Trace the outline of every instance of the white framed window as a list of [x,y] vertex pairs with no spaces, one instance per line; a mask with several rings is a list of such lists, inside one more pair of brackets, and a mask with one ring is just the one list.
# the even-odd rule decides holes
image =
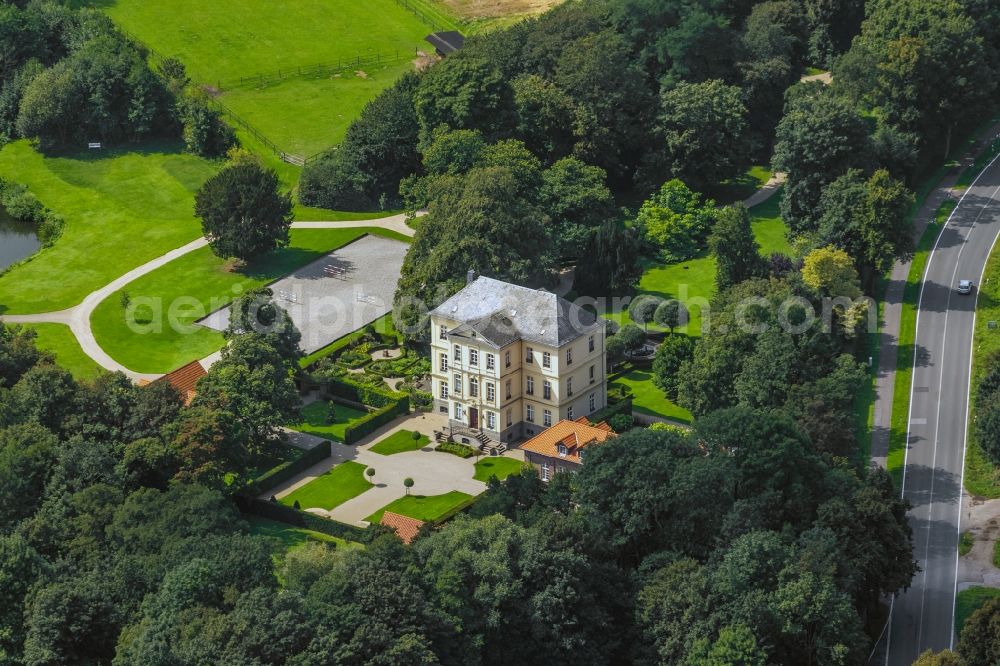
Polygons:
[[547,400],[551,399],[552,395],[552,386],[549,380],[543,380],[543,398]]
[[439,328],[439,339],[444,340],[446,340],[448,336],[447,335],[447,326],[442,324]]
[[549,464],[543,462],[540,467],[541,479],[544,481],[549,481],[551,477],[551,469]]
[[534,380],[532,376],[528,376],[526,380],[526,395],[534,395]]
[[577,455],[580,461],[582,462],[584,458],[585,450],[586,449],[580,449],[577,451]]
[[479,384],[478,380],[474,378],[470,378],[469,383],[469,395],[472,397],[479,398]]
[[495,355],[489,352],[486,356],[486,370],[495,370]]
[[487,428],[490,430],[496,430],[496,414],[493,412],[487,412],[486,414]]
[[589,397],[589,408],[590,412],[594,412],[596,408],[596,393],[591,393]]
[[546,408],[543,412],[543,425],[546,427],[550,427],[552,424],[552,412]]
[[574,410],[573,406],[569,406],[567,409],[567,419],[569,420],[573,420]]
[[572,364],[573,360],[572,348],[568,348],[566,352],[566,361],[567,365]]
[[507,427],[511,427],[513,424],[513,412],[512,408],[507,410],[506,419],[506,423]]
[[478,366],[479,354],[478,350],[469,348],[469,364],[472,366]]
[[526,405],[526,421],[534,423],[534,406],[530,403]]
[[594,352],[595,350],[595,336],[591,335],[588,340],[588,348],[589,352]]
[[440,392],[439,394],[441,399],[448,399],[449,393],[447,381],[440,381]]
[[440,372],[448,372],[448,356],[446,352],[441,352],[439,358]]
[[461,346],[456,344],[453,348],[453,359],[457,362],[461,362],[462,358],[462,353]]
[[533,350],[531,347],[527,347],[526,352],[526,359],[525,357],[526,362],[530,364],[533,363]]
[[569,397],[573,395],[572,381],[572,378],[568,378],[567,381],[567,397]]
[[509,350],[505,352],[505,367],[509,368],[511,365],[511,357],[510,352]]
[[558,452],[560,456],[564,456],[567,455],[568,451],[567,447],[563,444],[560,443],[557,448]]
[[491,404],[495,403],[496,397],[495,384],[491,382],[486,382],[486,400]]
[[452,389],[454,394],[461,397],[462,391],[462,375],[457,373],[453,375],[453,385]]
[[591,365],[589,369],[589,380],[592,384],[595,380],[595,366]]
[[548,352],[543,352],[542,359],[542,366],[545,368],[551,368],[551,354]]
[[509,401],[512,397],[512,382],[508,379],[505,383],[505,399]]
[[454,418],[457,420],[462,421],[464,420],[464,411],[463,406],[459,403],[455,403],[455,414]]

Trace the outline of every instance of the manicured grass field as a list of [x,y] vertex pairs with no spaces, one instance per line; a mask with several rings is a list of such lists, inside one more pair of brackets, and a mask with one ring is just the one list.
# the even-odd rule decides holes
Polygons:
[[453,491],[440,495],[433,496],[409,495],[397,499],[365,519],[367,522],[376,524],[380,522],[383,512],[388,511],[410,517],[426,522],[432,522],[438,520],[471,501],[474,497],[459,491]]
[[179,144],[152,144],[131,147],[131,152],[108,150],[97,153],[45,158],[23,140],[5,145],[0,152],[0,176],[28,186],[41,202],[64,217],[66,223],[62,237],[52,247],[39,252],[34,259],[0,276],[0,310],[10,314],[43,312],[75,306],[84,296],[133,268],[199,237],[200,225],[193,213],[193,193],[219,167],[216,163],[179,152]]
[[362,544],[319,532],[256,516],[246,516],[250,534],[265,538],[272,547],[272,553],[279,558],[298,547],[310,541],[316,541],[335,544],[338,549],[354,549],[363,548]]
[[516,459],[500,456],[490,456],[482,459],[475,464],[475,470],[474,479],[485,482],[494,476],[499,480],[504,480],[509,476],[515,474],[519,474],[522,470],[525,463]]
[[633,411],[653,416],[668,418],[683,423],[688,424],[692,422],[692,416],[690,412],[668,400],[664,395],[663,391],[653,383],[651,370],[634,368],[614,380],[611,385],[622,384],[630,388],[633,395]]
[[717,187],[705,193],[720,204],[728,204],[745,200],[766,184],[772,175],[772,171],[766,165],[757,165],[752,167],[739,176],[720,183]]
[[301,509],[316,508],[330,510],[370,489],[373,485],[364,477],[365,465],[350,460],[337,465],[321,476],[278,500],[289,507],[298,501]]
[[23,324],[24,328],[33,330],[37,333],[36,342],[37,348],[53,353],[57,364],[65,368],[78,380],[89,380],[94,379],[102,373],[103,369],[84,353],[78,342],[67,325],[53,323]]
[[346,428],[349,424],[365,415],[366,412],[338,403],[334,405],[334,422],[329,421],[328,403],[324,401],[317,401],[303,407],[301,413],[304,420],[300,423],[288,426],[297,431],[325,438],[343,441]]
[[1000,589],[983,587],[972,587],[958,593],[956,598],[955,617],[955,626],[956,634],[960,634],[968,617],[987,601],[993,598],[1000,598]]
[[[115,0],[102,7],[115,21],[164,56],[179,58],[187,67],[193,82],[223,89],[220,101],[257,127],[286,151],[308,156],[338,142],[347,124],[365,104],[409,66],[417,48],[431,50],[422,38],[433,30],[393,0],[298,0],[277,3],[267,0],[176,0],[166,3],[137,0]],[[362,66],[369,79],[354,76],[355,67],[347,70],[341,77],[305,78],[298,75],[259,89],[249,84],[238,88],[240,78],[283,71],[283,77],[300,68],[378,54],[395,59],[398,50],[401,59],[390,67]]]
[[398,453],[413,451],[421,449],[429,445],[430,441],[426,435],[420,434],[419,439],[413,439],[412,435],[414,431],[404,430],[399,430],[371,447],[370,451],[382,455],[392,455]]
[[[121,291],[111,295],[96,308],[91,319],[94,334],[102,348],[120,363],[137,372],[161,373],[168,372],[188,362],[210,355],[223,346],[222,334],[192,323],[210,312],[229,303],[241,293],[269,283],[367,233],[403,238],[397,234],[375,228],[353,228],[349,229],[292,229],[290,245],[267,255],[236,271],[231,263],[216,257],[209,247],[201,248],[181,257],[127,285],[124,289],[136,305],[135,318],[140,322],[149,321],[153,311],[147,306],[139,307],[140,299],[160,299],[152,302],[161,304],[162,324],[158,330],[139,334],[127,325],[121,302]],[[190,306],[178,307],[174,319],[179,325],[176,329],[168,324],[168,308],[183,302]]]
[[[975,414],[976,402],[976,389],[988,370],[986,363],[989,358],[1000,350],[1000,335],[997,330],[989,329],[989,321],[1000,321],[1000,254],[995,247],[987,263],[981,284],[977,286],[976,318],[974,336],[970,402],[970,419]],[[978,442],[973,424],[969,423],[964,480],[965,487],[970,494],[986,498],[1000,498],[1000,486],[997,482],[996,475],[997,469],[986,456]]]

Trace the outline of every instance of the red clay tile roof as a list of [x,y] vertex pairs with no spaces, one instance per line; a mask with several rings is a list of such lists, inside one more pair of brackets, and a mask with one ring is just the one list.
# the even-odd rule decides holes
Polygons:
[[[593,426],[589,424],[585,417],[572,421],[564,419],[534,437],[521,445],[521,449],[545,456],[556,458],[579,458],[579,452],[590,444],[603,442],[616,435],[606,423],[602,422]],[[567,450],[566,455],[560,455],[558,447],[561,443]]]
[[421,528],[426,523],[416,519],[391,512],[385,511],[382,516],[380,523],[393,529],[402,541],[406,544],[412,543]]
[[165,381],[171,384],[181,395],[186,405],[190,403],[194,396],[196,384],[201,377],[207,374],[200,362],[196,360],[157,379],[153,383]]

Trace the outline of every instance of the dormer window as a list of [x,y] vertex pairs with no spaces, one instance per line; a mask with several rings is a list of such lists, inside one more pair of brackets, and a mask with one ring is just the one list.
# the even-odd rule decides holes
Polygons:
[[577,451],[577,455],[580,460],[582,461],[584,457],[585,449],[581,449]]
[[568,451],[567,447],[563,444],[559,444],[557,448],[558,452],[560,456],[566,456],[568,452]]

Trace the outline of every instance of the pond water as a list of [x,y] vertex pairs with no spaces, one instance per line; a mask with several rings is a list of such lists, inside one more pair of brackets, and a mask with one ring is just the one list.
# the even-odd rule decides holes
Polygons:
[[41,244],[32,225],[18,221],[9,216],[6,211],[0,208],[0,271],[17,262],[33,254],[40,248]]

